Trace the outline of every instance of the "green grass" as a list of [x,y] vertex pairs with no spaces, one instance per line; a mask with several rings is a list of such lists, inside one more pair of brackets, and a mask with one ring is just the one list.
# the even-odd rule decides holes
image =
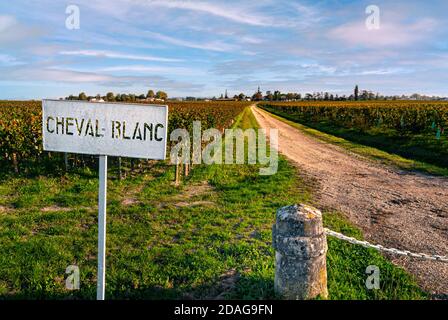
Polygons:
[[[296,168],[280,156],[277,174],[270,176],[258,176],[258,166],[242,165],[229,165],[195,166],[190,176],[177,187],[173,185],[174,168],[159,161],[143,172],[121,181],[112,179],[108,183],[107,250],[106,299],[155,299],[204,298],[263,299],[276,298],[273,289],[274,267],[274,253],[271,243],[271,227],[275,220],[275,212],[281,206],[304,202],[313,203],[311,190],[299,176]],[[97,203],[97,178],[95,172],[79,170],[59,177],[17,178],[13,176],[2,177],[0,184],[0,299],[94,299],[96,295]],[[330,299],[392,299],[425,298],[412,279],[401,269],[392,265],[378,253],[349,245],[335,239],[329,239],[328,270]],[[365,268],[370,264],[377,264],[383,274],[381,291],[370,291],[365,288]],[[324,224],[349,235],[361,236],[358,230],[346,222],[341,215],[327,213]],[[79,266],[81,275],[81,287],[79,291],[66,291],[65,286],[65,268],[73,264]],[[234,125],[244,128],[258,126],[250,110],[246,109]]]
[[394,166],[404,170],[413,170],[436,175],[448,176],[447,159],[446,155],[439,153],[444,149],[440,146],[447,142],[441,141],[437,141],[434,137],[422,134],[410,136],[398,136],[395,131],[378,128],[372,129],[366,132],[362,132],[358,130],[342,128],[333,126],[327,123],[303,123],[293,116],[272,108],[263,108],[276,118],[290,125],[299,129],[303,132],[327,142],[340,146],[352,152],[357,153],[385,164]]
[[[329,249],[327,255],[328,286],[330,294],[330,299],[336,300],[395,299],[403,299],[410,300],[427,298],[427,296],[418,286],[412,276],[407,273],[401,268],[394,265],[373,249],[367,249],[360,246],[351,244],[332,237],[327,237]],[[362,232],[347,221],[341,213],[333,212],[325,212],[324,217],[324,225],[333,230],[361,240],[363,239]],[[367,277],[366,268],[371,265],[377,266],[380,271],[380,290],[366,290],[365,281]]]

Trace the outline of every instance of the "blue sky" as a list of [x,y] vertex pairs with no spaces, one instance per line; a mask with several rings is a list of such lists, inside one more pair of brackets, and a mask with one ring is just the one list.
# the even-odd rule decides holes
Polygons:
[[[251,94],[260,86],[262,90],[280,90],[284,92],[300,92],[327,91],[337,94],[350,94],[356,83],[362,88],[385,94],[406,94],[419,93],[448,96],[448,0],[416,1],[347,1],[291,1],[275,0],[239,1],[81,0],[73,1],[17,0],[0,2],[0,99],[58,98],[83,91],[90,95],[103,94],[109,91],[124,93],[146,93],[149,88],[166,91],[170,96],[218,96],[227,89],[230,95],[242,92]],[[380,10],[380,29],[369,31],[365,25],[367,5],[376,4]],[[80,30],[66,29],[66,7],[75,4],[80,8]]]

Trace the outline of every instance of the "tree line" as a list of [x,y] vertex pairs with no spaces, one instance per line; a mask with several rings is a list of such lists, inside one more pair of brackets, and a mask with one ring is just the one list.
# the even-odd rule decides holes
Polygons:
[[[282,93],[281,91],[277,90],[273,92],[267,90],[264,96],[259,90],[251,96],[252,101],[347,101],[370,100],[382,100],[386,98],[381,96],[377,93],[375,95],[372,91],[362,90],[360,93],[358,86],[356,86],[353,93],[349,96],[345,95],[341,95],[335,94],[328,92],[320,92],[306,93],[304,94],[292,92],[288,93]],[[237,96],[239,100],[242,94]]]
[[273,92],[268,90],[264,95],[260,90],[260,89],[251,96],[247,96],[242,93],[233,97],[236,100],[245,100],[249,98],[253,101],[358,101],[381,100],[446,100],[446,98],[435,96],[431,96],[421,95],[416,93],[409,96],[405,95],[395,95],[391,96],[383,95],[367,90],[360,90],[359,86],[356,85],[351,95],[340,95],[327,92],[320,92],[306,93],[304,94],[292,92],[288,93],[283,93],[277,90]]
[[150,101],[159,100],[164,101],[168,99],[168,96],[166,92],[160,90],[156,92],[150,89],[145,96],[145,94],[136,95],[138,94],[125,94],[127,93],[119,94],[121,93],[115,94],[112,92],[108,92],[106,95],[102,96],[99,93],[95,96],[89,96],[84,92],[82,92],[77,95],[70,95],[64,99],[67,100],[71,100],[94,101],[101,101],[101,100],[109,102],[125,102],[146,101]]

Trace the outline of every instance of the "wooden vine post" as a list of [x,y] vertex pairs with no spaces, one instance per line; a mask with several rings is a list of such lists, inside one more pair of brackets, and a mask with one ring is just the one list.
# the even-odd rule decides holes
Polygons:
[[180,163],[176,163],[175,166],[175,184],[177,187],[180,183]]

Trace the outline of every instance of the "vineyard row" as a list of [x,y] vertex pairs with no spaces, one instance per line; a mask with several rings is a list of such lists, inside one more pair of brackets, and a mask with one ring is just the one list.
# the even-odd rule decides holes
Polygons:
[[[49,155],[42,150],[42,109],[40,101],[0,101],[0,164],[5,165],[18,171],[19,167],[24,165],[48,160]],[[204,130],[208,128],[217,128],[221,131],[231,125],[236,116],[242,112],[249,103],[243,102],[190,102],[186,103],[178,102],[169,102],[169,125],[168,129],[169,133],[173,130],[179,128],[187,129],[190,133],[192,131],[193,121],[200,121]]]

